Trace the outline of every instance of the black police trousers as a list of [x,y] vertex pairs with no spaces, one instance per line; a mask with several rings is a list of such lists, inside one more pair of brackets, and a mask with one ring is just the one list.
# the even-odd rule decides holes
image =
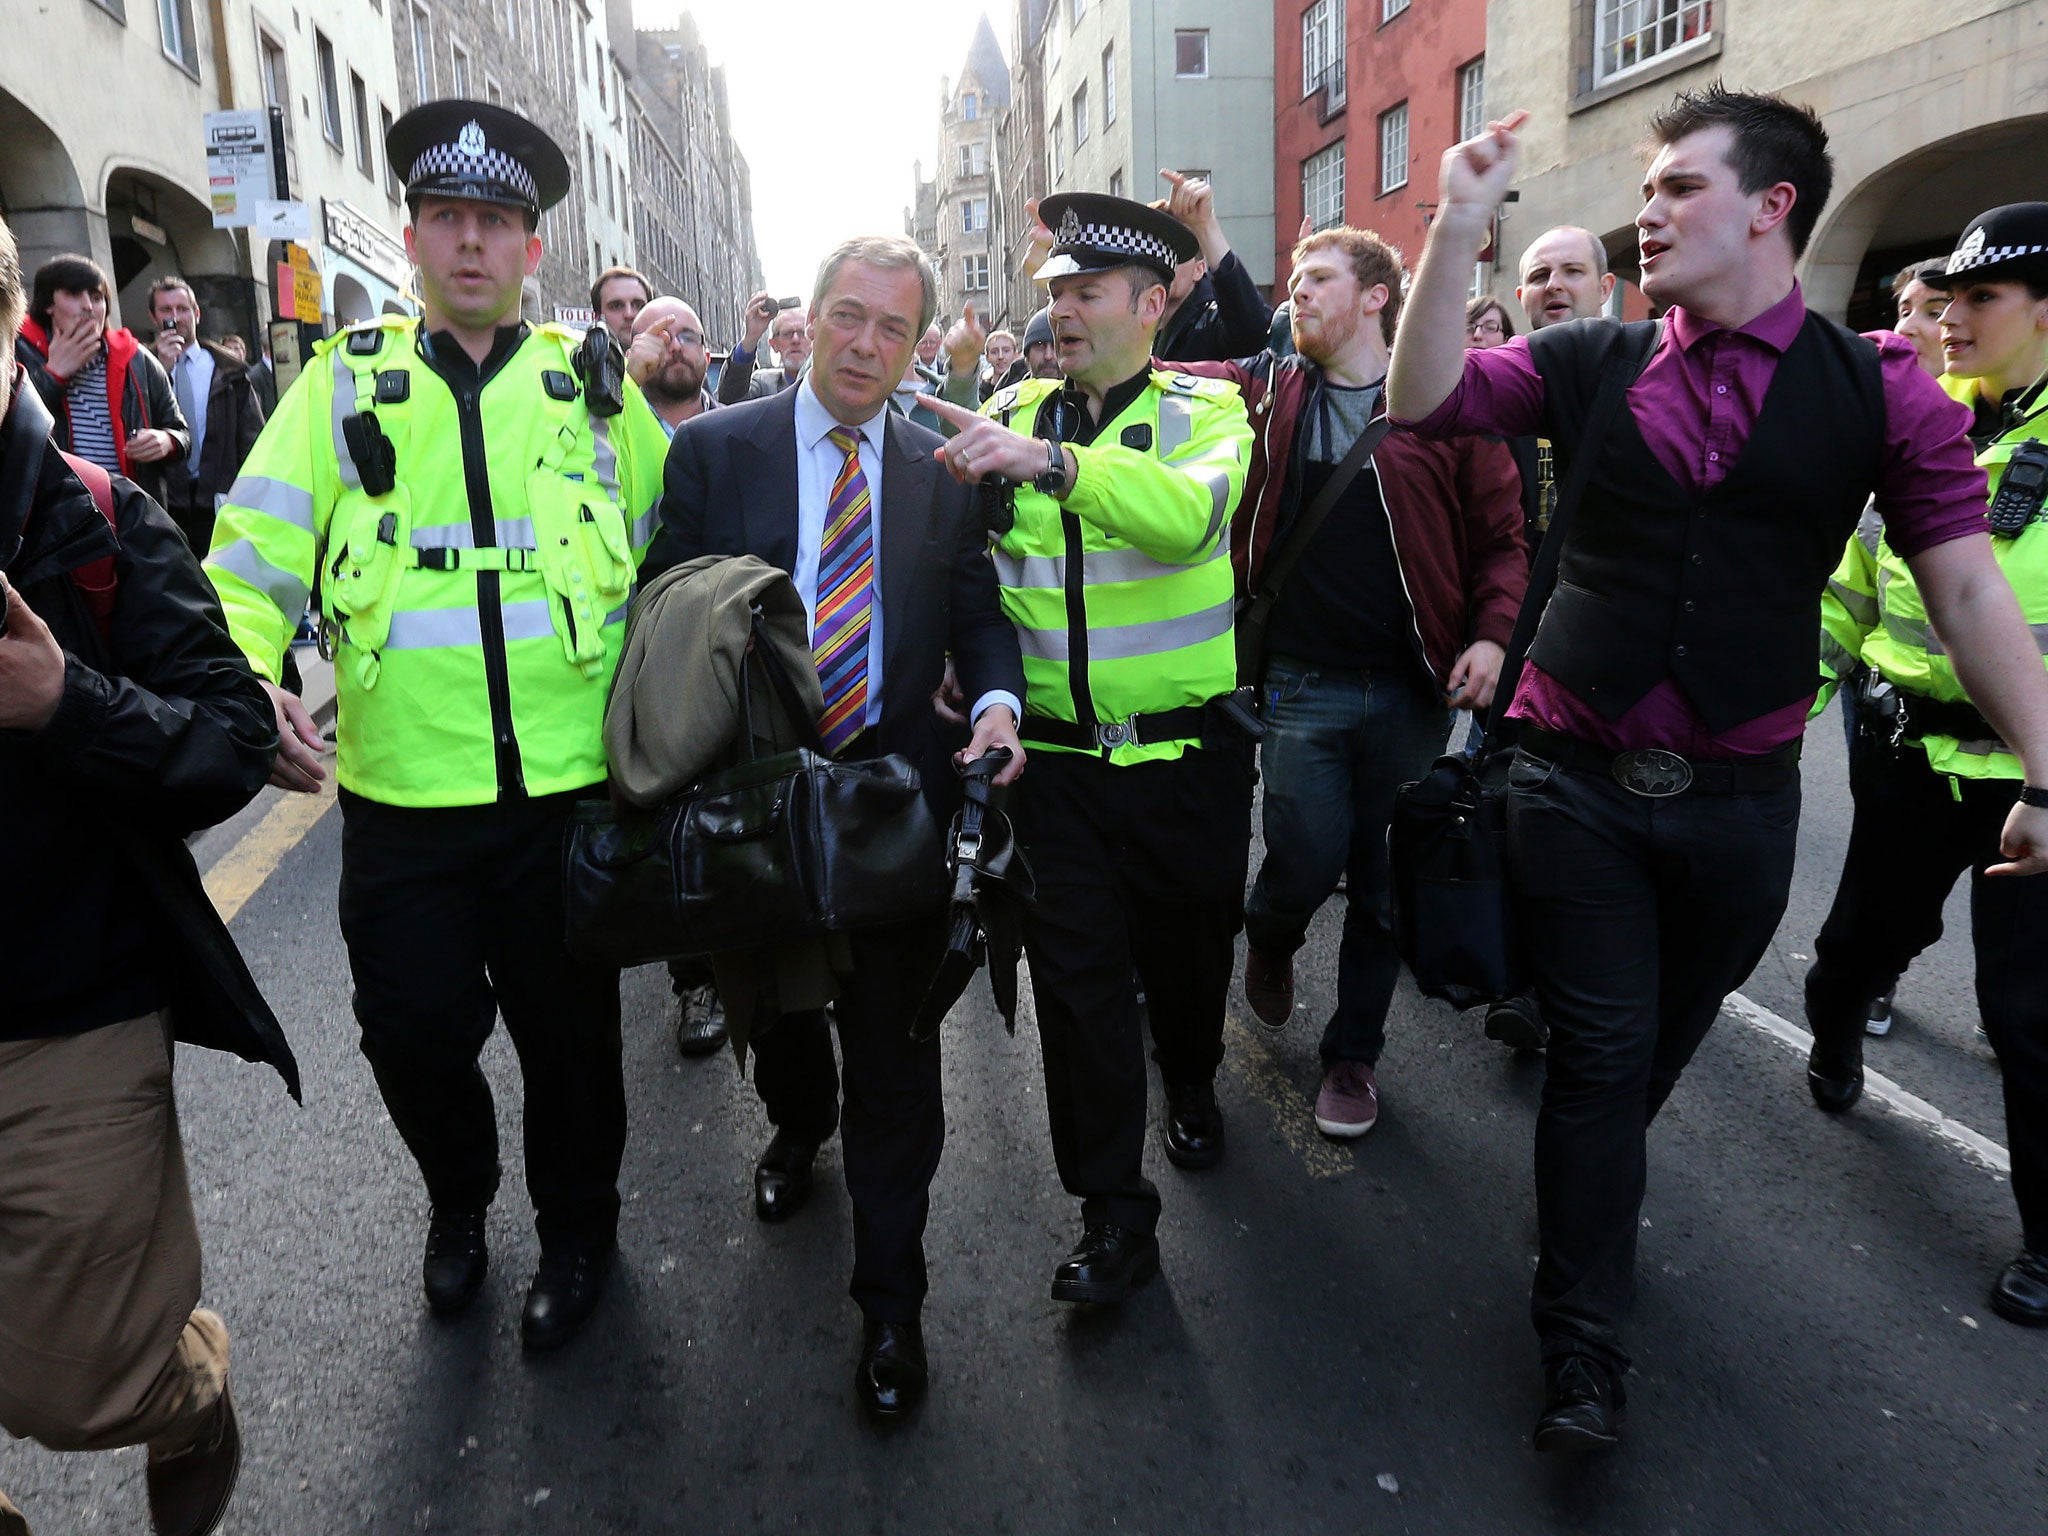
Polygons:
[[906,1324],[918,1320],[928,1284],[922,1240],[929,1209],[929,1192],[944,1144],[940,1038],[913,1041],[908,1030],[945,949],[948,929],[944,908],[924,918],[849,935],[854,965],[832,1006],[843,1058],[843,1075],[835,1066],[831,1035],[822,1009],[784,1015],[749,1040],[757,1092],[779,1132],[820,1143],[840,1128],[845,1181],[853,1215],[855,1254],[849,1293],[868,1319]]
[[1980,1015],[2002,1071],[2013,1188],[2028,1250],[2048,1254],[2048,876],[1988,877],[1984,869],[2003,860],[1998,850],[2003,824],[2017,798],[2017,781],[1954,779],[1930,770],[1924,751],[1908,743],[1897,750],[1874,744],[1853,762],[1854,817],[1840,885],[1819,937],[1804,989],[1808,1023],[1819,1040],[1846,1045],[1862,1036],[1869,1004],[1893,985],[1915,957],[1941,937],[1943,905],[1958,876],[1968,870],[1976,991]]
[[1148,1082],[1133,970],[1144,986],[1159,1070],[1167,1083],[1207,1083],[1220,1065],[1235,936],[1243,925],[1253,778],[1250,744],[1231,737],[1219,745],[1188,750],[1181,758],[1116,767],[1091,754],[1039,749],[1013,792],[1014,820],[1037,879],[1037,903],[1026,915],[1025,942],[1042,1052],[1052,1144],[1063,1187],[1082,1201],[1083,1219],[1148,1232],[1156,1226],[1161,1198],[1142,1170]]
[[574,961],[565,949],[561,845],[573,793],[470,807],[401,809],[344,791],[340,921],[349,954],[362,1047],[394,1124],[419,1166],[434,1206],[480,1209],[492,1203],[501,1177],[494,1104],[478,1058],[500,1013],[519,1057],[525,1092],[523,1118],[526,1177],[543,1251],[612,1243],[620,1205],[617,1184],[626,1135],[618,970]]
[[1690,791],[1665,798],[1641,797],[1599,771],[1562,766],[1522,751],[1511,768],[1508,819],[1510,875],[1542,1012],[1551,1032],[1534,1148],[1540,1255],[1532,1289],[1532,1317],[1546,1360],[1583,1353],[1620,1372],[1630,1364],[1618,1331],[1633,1291],[1636,1243],[1646,1176],[1646,1132],[1730,993],[1742,984],[1766,950],[1788,901],[1801,793],[1795,768],[1779,787],[1755,794]]

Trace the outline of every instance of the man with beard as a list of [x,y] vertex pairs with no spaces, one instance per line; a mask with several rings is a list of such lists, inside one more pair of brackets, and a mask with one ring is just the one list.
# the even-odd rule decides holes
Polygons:
[[[688,420],[720,404],[704,384],[710,361],[702,324],[693,308],[680,299],[665,296],[648,302],[634,318],[626,368],[670,438]],[[684,1056],[703,1057],[715,1053],[727,1040],[726,1017],[707,961],[670,961],[669,970],[678,1008],[674,1031],[677,1048]]]
[[[1352,1140],[1371,1131],[1378,1117],[1376,1070],[1399,966],[1389,918],[1387,833],[1398,785],[1422,776],[1445,745],[1453,710],[1488,707],[1527,582],[1514,468],[1505,443],[1473,435],[1433,443],[1397,429],[1361,458],[1352,448],[1384,413],[1383,381],[1402,298],[1401,254],[1372,232],[1340,226],[1307,235],[1293,252],[1291,332],[1296,354],[1283,360],[1267,352],[1234,364],[1184,363],[1186,372],[1234,381],[1255,419],[1270,417],[1255,444],[1232,539],[1242,596],[1262,592],[1269,562],[1282,573],[1259,657],[1239,655],[1262,692],[1265,858],[1247,904],[1246,1000],[1267,1028],[1284,1029],[1294,1010],[1293,956],[1341,877],[1349,882],[1335,1006],[1321,1037],[1324,1076],[1312,1113],[1323,1135]],[[1318,522],[1306,522],[1334,485],[1334,497]],[[1299,543],[1302,552],[1290,566],[1279,553]]]

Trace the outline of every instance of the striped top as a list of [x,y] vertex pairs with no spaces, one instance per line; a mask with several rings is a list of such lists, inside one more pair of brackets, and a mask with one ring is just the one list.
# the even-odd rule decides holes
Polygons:
[[115,474],[124,473],[117,450],[116,427],[110,414],[105,356],[103,352],[93,363],[78,372],[67,387],[66,397],[72,437],[71,451]]

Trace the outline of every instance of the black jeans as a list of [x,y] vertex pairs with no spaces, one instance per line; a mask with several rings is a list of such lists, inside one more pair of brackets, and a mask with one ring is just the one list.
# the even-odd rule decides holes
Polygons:
[[1390,922],[1388,830],[1399,785],[1421,778],[1446,748],[1452,717],[1429,683],[1407,672],[1384,676],[1275,658],[1268,663],[1264,688],[1267,731],[1260,748],[1266,854],[1246,906],[1246,935],[1249,945],[1278,960],[1301,949],[1311,921],[1343,877],[1347,886],[1336,1004],[1322,1036],[1321,1054],[1326,1064],[1342,1059],[1376,1064],[1384,1046],[1386,1017],[1400,969]]
[[1248,862],[1252,771],[1249,745],[1235,739],[1173,759],[1119,767],[1080,753],[1040,750],[1013,795],[1016,822],[1037,878],[1037,903],[1026,916],[1025,941],[1043,1056],[1052,1143],[1063,1186],[1082,1201],[1083,1219],[1150,1232],[1161,1208],[1157,1190],[1141,1171],[1148,1095],[1142,1033],[1131,979],[1134,968],[1144,986],[1160,1073],[1167,1083],[1208,1083],[1223,1059],[1222,1032]]
[[501,1012],[518,1055],[526,1094],[523,1119],[526,1177],[542,1248],[607,1245],[615,1239],[619,1206],[617,1180],[626,1137],[618,970],[572,960],[565,947],[561,852],[564,824],[575,795],[454,808],[399,808],[344,792],[340,923],[349,954],[362,1045],[392,1119],[418,1164],[435,1206],[483,1208],[495,1198],[500,1176],[494,1102],[477,1059]]
[[1688,793],[1657,800],[1636,795],[1606,776],[1519,753],[1512,768],[1508,821],[1511,876],[1550,1042],[1535,1147],[1540,1249],[1531,1313],[1547,1359],[1583,1352],[1620,1371],[1629,1365],[1617,1329],[1632,1293],[1636,1241],[1645,1180],[1645,1132],[1718,1013],[1723,998],[1747,977],[1768,946],[1789,897],[1800,799],[1796,773],[1765,795]]
[[928,1286],[922,1240],[928,1214],[930,1184],[940,1161],[945,1135],[939,1038],[912,1041],[908,1028],[947,943],[943,912],[915,921],[851,935],[854,967],[833,1004],[844,1070],[835,1067],[830,1032],[822,1009],[785,1015],[750,1040],[756,1089],[778,1131],[820,1143],[840,1127],[845,1181],[854,1217],[854,1264],[849,1293],[868,1318],[889,1322],[917,1321]]
[[1941,937],[1943,904],[1959,875],[1970,873],[1971,922],[1979,1011],[2002,1070],[2013,1188],[2028,1250],[2048,1254],[2048,877],[1987,877],[1985,868],[2003,860],[1998,850],[2003,824],[2018,795],[2016,781],[1953,779],[1930,770],[1924,751],[1909,744],[1894,752],[1875,745],[1853,769],[1854,818],[1840,885],[1820,934],[1805,985],[1807,1019],[1817,1039],[1845,1046],[1861,1039],[1869,1003],[1893,985],[1915,957]]

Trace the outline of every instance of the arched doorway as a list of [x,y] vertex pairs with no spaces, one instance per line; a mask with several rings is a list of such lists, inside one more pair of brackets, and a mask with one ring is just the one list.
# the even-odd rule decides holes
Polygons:
[[1805,265],[1808,304],[1861,330],[1887,327],[1892,317],[1887,282],[1906,263],[1947,253],[1971,217],[1989,208],[2017,201],[2048,200],[2048,114],[2012,118],[1971,129],[1920,147],[1875,171],[1848,190],[1818,232]]
[[30,274],[47,259],[65,253],[94,254],[95,244],[80,177],[67,150],[48,126],[11,94],[0,90],[0,208],[16,240],[25,274]]
[[336,273],[332,280],[332,311],[337,327],[350,326],[375,317],[377,310],[367,290],[361,282],[347,273]]
[[191,194],[157,173],[130,167],[117,167],[108,174],[105,202],[113,278],[123,323],[143,334],[151,327],[145,295],[157,277],[174,274],[186,277],[198,293],[203,315],[202,330],[209,335],[231,330],[250,338],[255,334],[254,290],[233,232],[213,229],[210,210]]

